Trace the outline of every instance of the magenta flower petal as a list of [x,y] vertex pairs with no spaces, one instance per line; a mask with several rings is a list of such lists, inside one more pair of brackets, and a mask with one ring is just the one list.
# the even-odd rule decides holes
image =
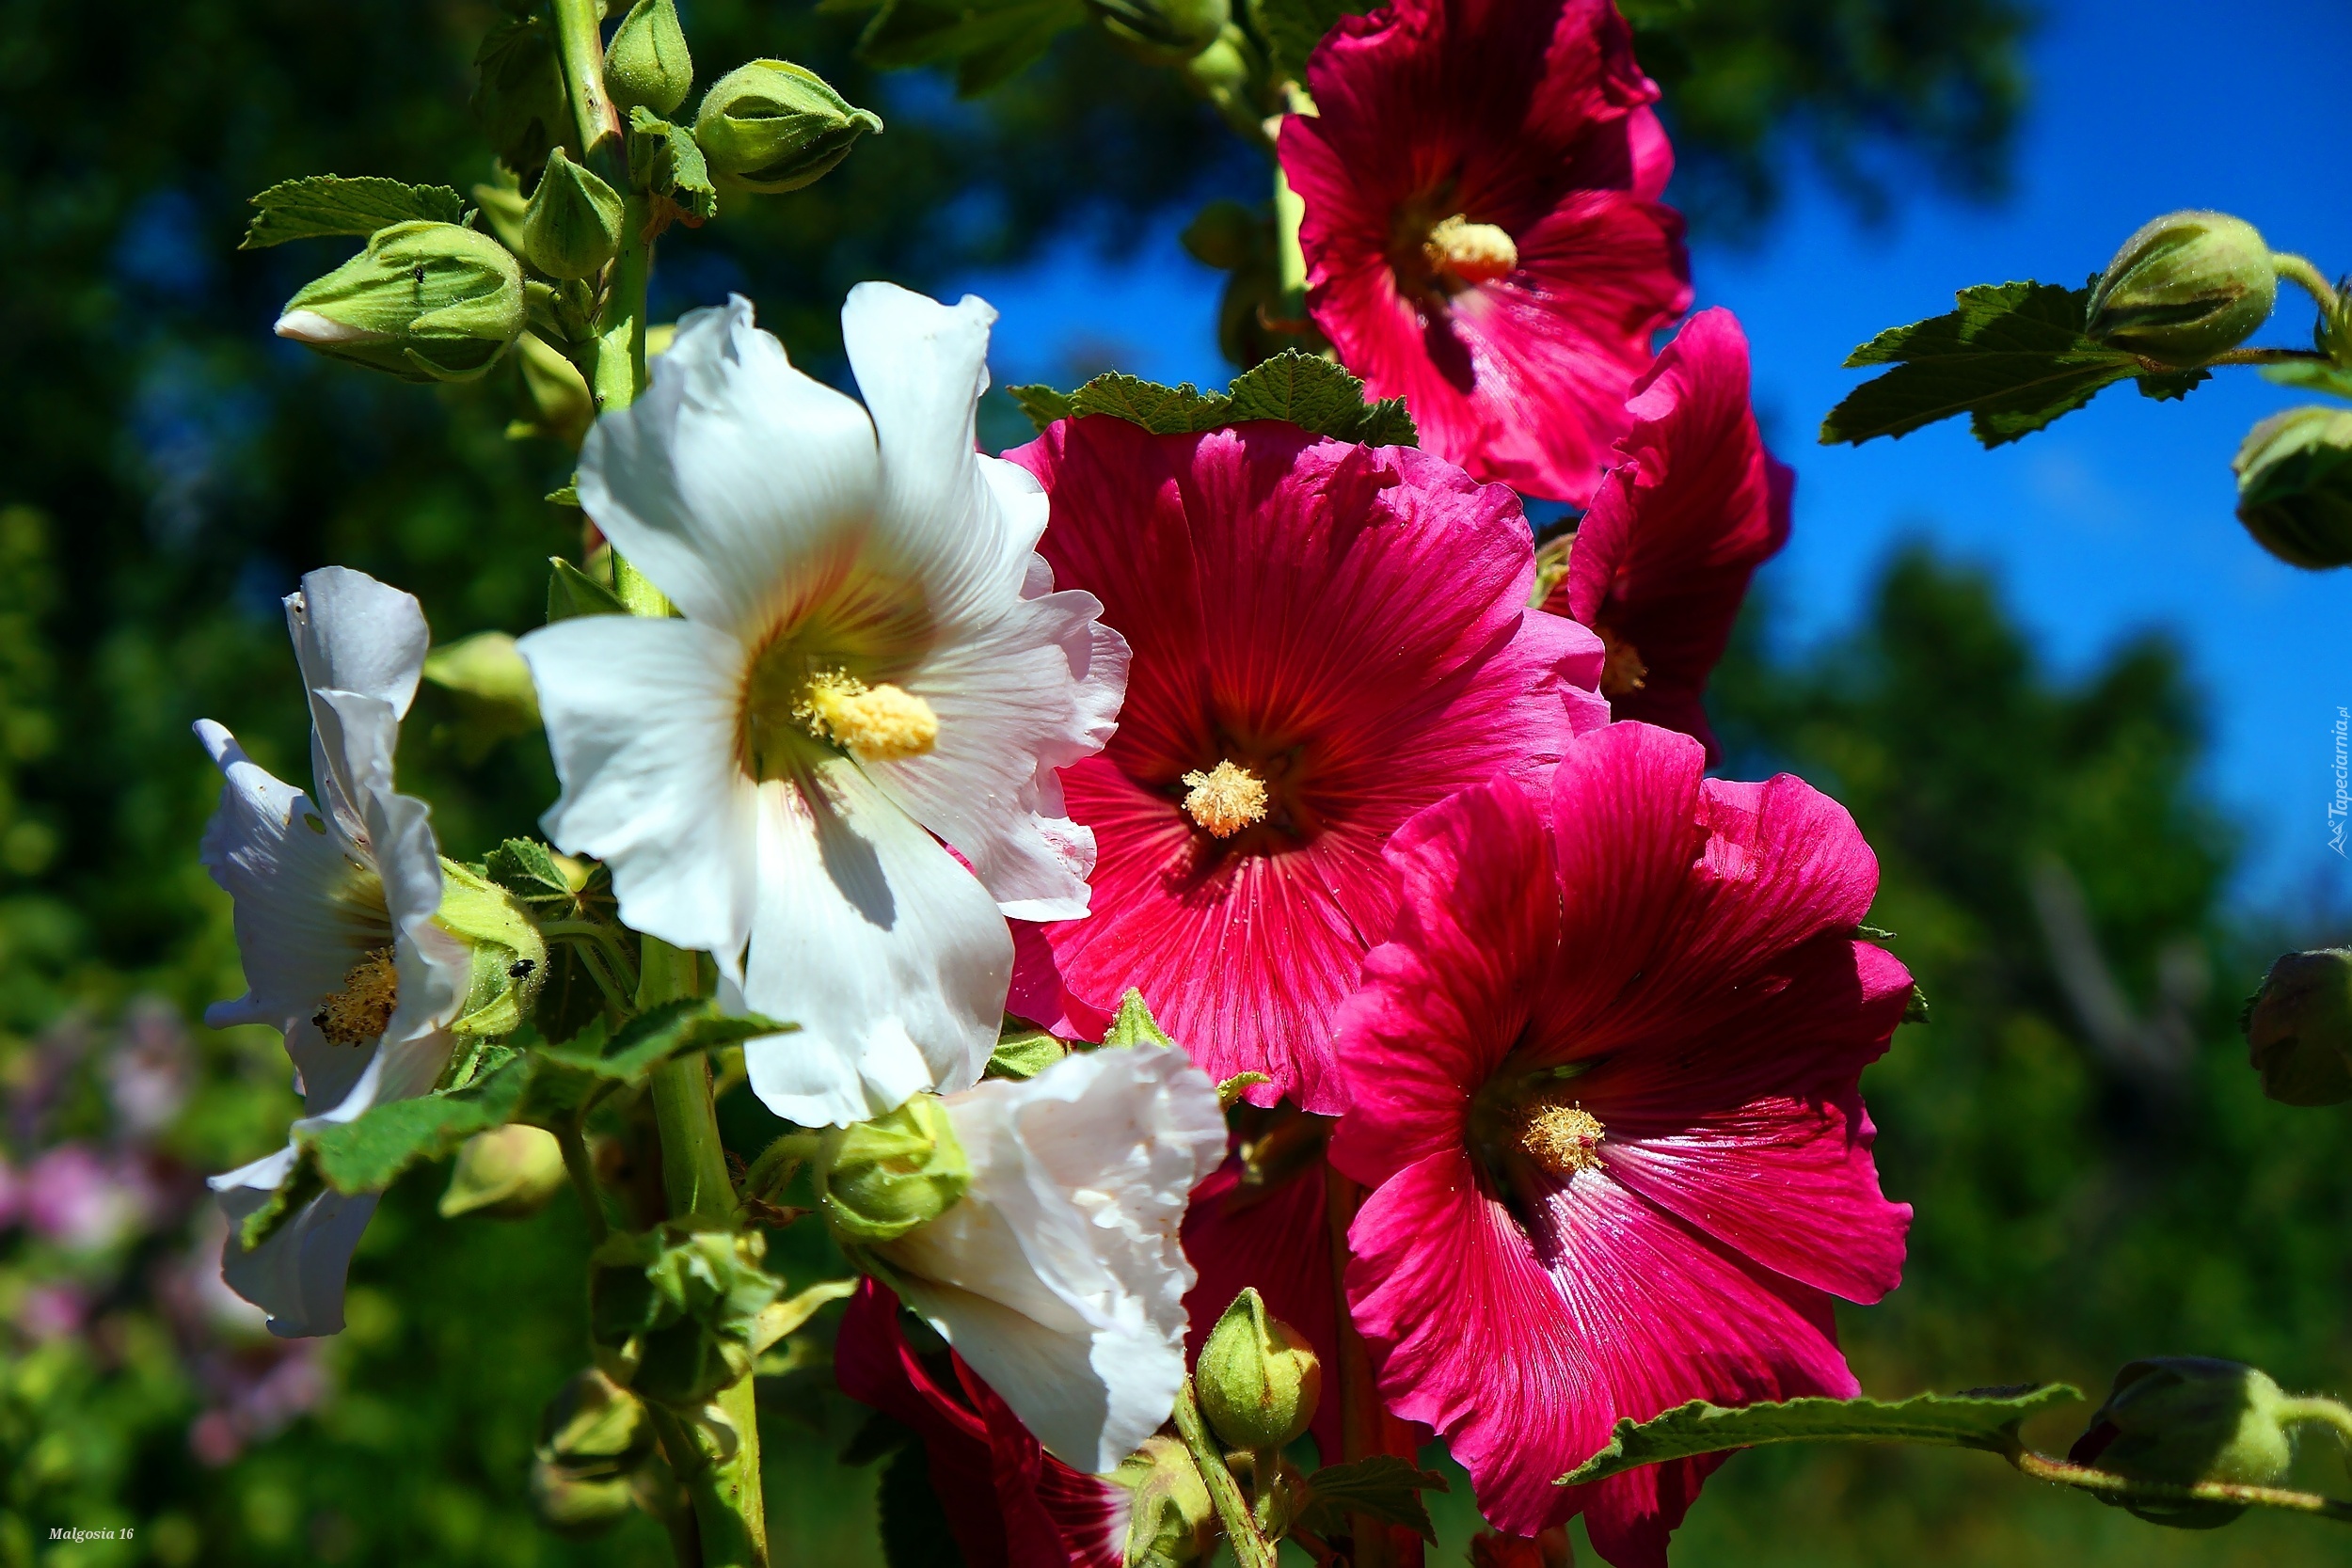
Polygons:
[[[1650,360],[1650,336],[1689,305],[1681,219],[1657,200],[1671,170],[1671,150],[1648,105],[1657,93],[1634,61],[1629,34],[1607,0],[1402,0],[1365,18],[1344,18],[1310,58],[1307,76],[1317,112],[1285,119],[1278,150],[1288,181],[1302,201],[1309,312],[1374,396],[1404,396],[1426,446],[1484,479],[1581,504],[1594,492],[1610,441],[1625,427],[1624,392]],[[1452,218],[1502,231],[1510,249],[1468,271],[1438,264],[1423,245]]]
[[[1536,775],[1600,718],[1598,641],[1580,626],[1524,606],[1534,575],[1532,543],[1516,498],[1416,449],[1367,449],[1268,422],[1193,436],[1153,436],[1120,420],[1065,420],[1010,456],[1044,482],[1052,510],[1041,550],[1062,587],[1092,591],[1133,648],[1126,705],[1106,751],[1062,771],[1067,811],[1096,836],[1093,915],[1044,927],[1068,1022],[1110,1010],[1132,986],[1213,1079],[1252,1069],[1272,1075],[1257,1096],[1332,1113],[1343,1097],[1331,1054],[1332,1017],[1392,918],[1395,893],[1381,850],[1394,828],[1442,797],[1508,769]],[[1230,763],[1263,784],[1259,816],[1216,831],[1186,807],[1189,782]],[[1056,994],[1033,959],[1015,983],[1031,1006],[1051,1011]]]
[[1615,446],[1623,460],[1604,479],[1577,533],[1566,578],[1546,605],[1600,631],[1613,655],[1603,685],[1616,717],[1661,724],[1701,738],[1712,762],[1719,754],[1701,703],[1707,680],[1723,655],[1753,572],[1788,540],[1793,475],[1766,452],[1751,405],[1747,340],[1731,313],[1717,308],[1694,315],[1635,387],[1626,405],[1632,426]]

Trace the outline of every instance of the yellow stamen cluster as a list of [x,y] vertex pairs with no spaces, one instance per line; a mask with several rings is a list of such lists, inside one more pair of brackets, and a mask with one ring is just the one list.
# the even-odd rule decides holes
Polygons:
[[1496,225],[1470,222],[1464,214],[1457,214],[1441,220],[1431,231],[1422,248],[1430,266],[1439,274],[1468,286],[1500,279],[1518,269],[1519,253],[1510,234]]
[[1189,787],[1183,807],[1200,826],[1219,839],[1228,838],[1266,816],[1267,796],[1266,786],[1252,771],[1223,759],[1212,770],[1186,772],[1182,781]]
[[1604,643],[1605,658],[1600,686],[1601,694],[1613,700],[1644,689],[1649,671],[1633,643],[1617,637],[1606,628],[1600,628],[1598,633]]
[[1534,1163],[1552,1174],[1565,1177],[1600,1165],[1599,1147],[1605,1135],[1602,1124],[1579,1104],[1560,1104],[1538,1101],[1526,1108],[1518,1124],[1518,1140],[1521,1148]]
[[794,715],[824,736],[867,761],[897,761],[931,752],[940,728],[938,717],[925,699],[891,683],[869,687],[853,677],[837,673],[819,676],[812,683]]
[[389,945],[371,950],[346,973],[342,988],[326,999],[312,1019],[328,1042],[340,1045],[363,1045],[382,1037],[391,1019],[397,1003],[397,976],[394,949]]

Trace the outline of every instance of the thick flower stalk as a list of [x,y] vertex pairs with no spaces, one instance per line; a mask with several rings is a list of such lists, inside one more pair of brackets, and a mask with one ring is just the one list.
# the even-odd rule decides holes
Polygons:
[[1223,1158],[1226,1132],[1214,1085],[1177,1049],[1142,1045],[1072,1054],[1027,1082],[992,1080],[945,1101],[947,1120],[970,1172],[964,1195],[936,1218],[869,1251],[898,1295],[931,1323],[1055,1458],[1084,1471],[1112,1470],[1168,1418],[1184,1377],[1185,1296],[1196,1279],[1178,1240],[1189,1196]]
[[1499,1528],[1527,1535],[1584,1512],[1596,1549],[1619,1568],[1664,1568],[1666,1542],[1715,1460],[1680,1460],[1573,1489],[1553,1482],[1608,1442],[1613,1425],[1699,1398],[1724,1404],[1858,1391],[1835,1341],[1832,1297],[1874,1302],[1899,1283],[1909,1210],[1880,1196],[1857,1076],[1885,1047],[1912,989],[1895,958],[1853,935],[1876,891],[1876,862],[1845,811],[1791,776],[1747,784],[1707,780],[1695,740],[1635,722],[1581,736],[1542,795],[1505,780],[1468,791],[1415,818],[1388,849],[1406,892],[1395,940],[1374,952],[1341,1024],[1352,1102],[1331,1147],[1335,1164],[1373,1187],[1351,1229],[1346,1291],[1392,1411],[1438,1430],[1474,1478],[1481,1512]]
[[746,1046],[752,1086],[776,1114],[807,1125],[849,1123],[891,1109],[920,1090],[964,1088],[979,1077],[999,1025],[1013,954],[1002,912],[1052,920],[1087,913],[1092,837],[1065,816],[1055,770],[1100,749],[1119,706],[1127,652],[1089,593],[1058,592],[1032,547],[1045,524],[1045,499],[1027,473],[973,451],[992,309],[973,297],[949,308],[883,283],[851,293],[842,321],[864,406],[795,370],[743,300],[685,317],[645,395],[590,433],[578,469],[581,505],[616,548],[678,608],[676,618],[581,617],[524,637],[564,793],[545,822],[558,847],[606,860],[628,925],[677,946],[713,954],[725,985],[752,1010],[797,1022],[801,1031]]
[[[432,923],[442,895],[442,873],[426,804],[393,788],[393,759],[400,724],[414,696],[430,637],[417,600],[356,571],[331,566],[310,573],[284,604],[310,712],[314,795],[281,782],[249,760],[225,727],[203,720],[195,728],[225,777],[221,803],[202,840],[201,860],[230,896],[248,994],[206,1010],[212,1027],[261,1022],[281,1031],[309,1114],[295,1128],[355,1118],[373,1105],[430,1091],[452,1050],[449,1028],[466,996],[471,962],[463,943]],[[248,1251],[234,1225],[264,1206],[294,1169],[298,1151],[292,1146],[212,1180],[233,1223],[222,1268],[230,1286],[268,1312],[270,1330],[286,1338],[339,1332],[348,1260],[375,1205],[375,1196],[318,1192]]]
[[1635,62],[1629,33],[1609,0],[1399,0],[1364,17],[1343,17],[1307,63],[1313,111],[1286,118],[1278,143],[1282,170],[1304,208],[1300,230],[1311,318],[1373,396],[1405,398],[1426,447],[1485,479],[1581,505],[1594,493],[1611,439],[1623,430],[1626,389],[1650,360],[1650,336],[1690,304],[1681,219],[1661,202],[1673,154],[1650,104],[1658,93]]
[[1518,499],[1417,449],[1363,447],[1268,422],[1190,436],[1157,436],[1101,415],[1060,423],[1011,456],[1043,480],[1054,515],[1041,548],[1060,580],[1093,591],[1135,647],[1127,704],[1109,746],[1065,775],[1070,812],[1099,845],[1094,916],[1045,928],[1060,992],[1024,974],[1025,1006],[1061,1000],[1073,1023],[1102,1017],[1131,986],[1212,1077],[1268,1073],[1252,1096],[1335,1113],[1345,1098],[1332,1053],[1331,1017],[1392,916],[1391,874],[1379,856],[1390,832],[1421,808],[1503,769],[1539,770],[1559,756],[1576,732],[1603,721],[1598,640],[1567,621],[1526,607],[1535,566]]
[[1788,539],[1793,474],[1766,451],[1751,407],[1748,343],[1735,317],[1717,308],[1694,315],[1634,387],[1625,407],[1631,426],[1616,444],[1617,456],[1576,534],[1565,578],[1547,599],[1546,608],[1570,616],[1599,633],[1609,652],[1600,685],[1615,719],[1642,720],[1699,737],[1713,763],[1720,753],[1702,705],[1707,681],[1726,646],[1752,576]]

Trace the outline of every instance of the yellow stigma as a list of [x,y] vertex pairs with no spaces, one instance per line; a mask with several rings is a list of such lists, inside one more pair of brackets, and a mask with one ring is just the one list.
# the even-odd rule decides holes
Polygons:
[[1579,1104],[1560,1104],[1536,1101],[1522,1113],[1518,1132],[1518,1147],[1537,1164],[1551,1174],[1565,1177],[1600,1165],[1599,1147],[1605,1135],[1602,1124]]
[[312,1020],[329,1042],[340,1045],[363,1045],[381,1037],[390,1022],[397,1001],[397,975],[393,947],[384,946],[371,950],[346,973],[341,990],[327,997]]
[[882,762],[900,760],[931,752],[939,732],[939,720],[927,701],[892,683],[869,687],[852,676],[833,673],[814,679],[795,715],[819,733],[865,760]]
[[1605,658],[1600,686],[1601,695],[1613,700],[1644,689],[1649,671],[1633,643],[1619,638],[1606,628],[1597,628],[1604,644]]
[[1517,270],[1519,256],[1512,237],[1499,226],[1470,221],[1465,215],[1457,214],[1442,220],[1433,229],[1422,248],[1432,269],[1467,286],[1497,280]]
[[1182,780],[1189,788],[1182,805],[1197,823],[1216,838],[1225,839],[1265,817],[1267,801],[1266,786],[1254,773],[1225,759],[1209,771],[1188,771]]

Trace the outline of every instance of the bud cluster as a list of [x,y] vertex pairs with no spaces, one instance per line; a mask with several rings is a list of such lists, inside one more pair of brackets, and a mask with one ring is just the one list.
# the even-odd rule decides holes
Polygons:
[[647,1401],[672,1406],[696,1408],[752,1370],[760,1313],[778,1298],[782,1283],[761,1265],[766,1244],[760,1235],[664,1228],[655,1232],[613,1234],[591,1257],[590,1326],[600,1370]]

